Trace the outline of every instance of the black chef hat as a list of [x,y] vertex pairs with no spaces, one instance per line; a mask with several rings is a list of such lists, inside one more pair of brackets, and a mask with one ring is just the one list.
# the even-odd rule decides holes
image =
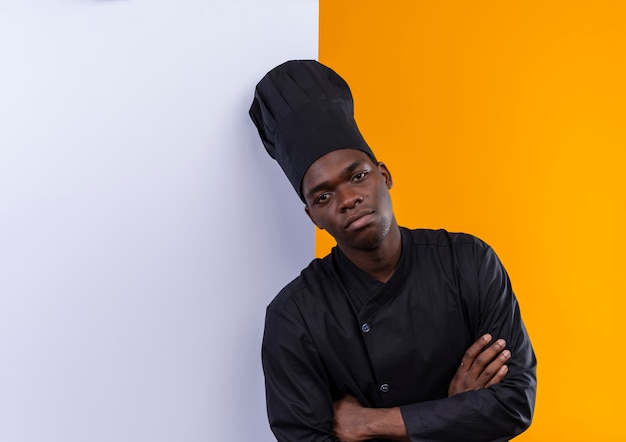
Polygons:
[[279,65],[267,73],[256,87],[255,96],[250,111],[250,115],[270,156],[278,162],[301,199],[305,201],[301,187],[303,176],[312,163],[327,153],[335,150],[347,148],[360,150],[368,154],[376,162],[375,156],[363,138],[354,119],[354,112],[352,95],[348,85],[336,72],[314,60],[292,60]]

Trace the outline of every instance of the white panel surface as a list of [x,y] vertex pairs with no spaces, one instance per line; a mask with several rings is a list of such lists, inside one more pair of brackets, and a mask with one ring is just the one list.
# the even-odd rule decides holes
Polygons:
[[313,257],[314,231],[286,178],[265,152],[247,113],[256,83],[267,70],[287,59],[317,57],[317,0],[0,0],[0,442],[113,442],[274,441],[267,425],[260,357],[260,344],[266,303]]

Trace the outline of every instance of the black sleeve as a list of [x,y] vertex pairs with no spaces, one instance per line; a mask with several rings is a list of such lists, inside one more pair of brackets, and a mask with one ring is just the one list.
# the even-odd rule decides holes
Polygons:
[[496,255],[489,246],[474,248],[473,271],[476,294],[471,301],[471,320],[479,336],[484,333],[491,333],[494,339],[504,338],[512,355],[508,363],[509,371],[501,383],[485,389],[463,393],[447,398],[403,406],[401,411],[412,442],[439,441],[471,442],[508,440],[522,432],[530,425],[534,408],[536,388],[536,359],[528,335],[521,318],[519,307],[506,272]]
[[305,325],[299,319],[296,308],[293,306],[277,309],[268,308],[262,347],[262,360],[265,377],[267,410],[271,429],[279,442],[325,442],[335,441],[332,427],[333,419],[333,402],[325,369]]

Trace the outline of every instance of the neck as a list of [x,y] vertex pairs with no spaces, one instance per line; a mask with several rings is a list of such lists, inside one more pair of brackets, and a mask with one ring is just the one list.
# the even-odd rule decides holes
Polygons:
[[341,249],[351,262],[361,269],[380,281],[387,282],[394,273],[399,262],[402,248],[401,234],[398,225],[394,222],[384,240],[376,248],[369,250]]

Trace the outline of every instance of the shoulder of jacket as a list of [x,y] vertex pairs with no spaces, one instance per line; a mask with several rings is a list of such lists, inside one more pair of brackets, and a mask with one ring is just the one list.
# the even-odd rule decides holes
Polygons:
[[474,235],[462,232],[450,232],[444,229],[412,229],[402,228],[409,236],[411,243],[415,245],[420,245],[439,246],[446,247],[467,245],[476,246],[480,248],[487,248],[490,246],[481,239]]
[[287,305],[292,303],[302,296],[310,296],[319,291],[318,287],[324,284],[330,280],[334,280],[334,273],[330,262],[331,258],[327,257],[314,259],[307,267],[302,270],[300,274],[285,286],[275,297],[268,306],[268,310],[283,308]]

